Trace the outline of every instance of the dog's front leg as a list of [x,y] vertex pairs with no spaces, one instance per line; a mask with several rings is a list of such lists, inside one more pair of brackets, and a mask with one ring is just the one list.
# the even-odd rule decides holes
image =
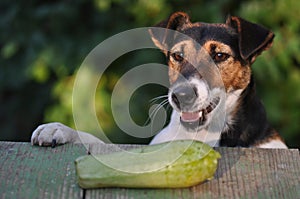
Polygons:
[[33,145],[48,146],[52,146],[69,143],[99,143],[99,142],[103,143],[103,142],[94,136],[90,134],[83,132],[77,131],[71,128],[60,123],[54,122],[55,123],[51,123],[40,125],[33,133],[31,139],[31,144]]

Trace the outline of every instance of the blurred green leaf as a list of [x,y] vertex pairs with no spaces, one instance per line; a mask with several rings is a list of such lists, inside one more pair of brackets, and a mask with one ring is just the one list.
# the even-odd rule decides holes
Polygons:
[[17,43],[15,42],[9,42],[2,48],[1,53],[2,57],[5,59],[12,57],[17,51],[19,47]]
[[[0,4],[1,13],[0,24],[0,105],[0,125],[2,130],[1,139],[28,141],[32,130],[40,123],[55,121],[74,127],[72,108],[72,89],[77,70],[86,56],[94,47],[107,38],[122,31],[133,28],[145,26],[151,26],[165,19],[174,11],[184,11],[189,13],[192,21],[200,21],[216,23],[223,23],[228,14],[237,15],[270,28],[276,35],[272,48],[261,55],[253,65],[253,70],[257,83],[258,92],[266,107],[270,121],[282,134],[290,146],[300,147],[299,127],[300,109],[300,58],[299,54],[300,46],[300,17],[299,13],[300,1],[296,0],[244,0],[240,1],[228,0],[201,1],[189,0],[182,1],[168,0],[87,0],[59,1],[14,1],[2,0]],[[116,126],[111,113],[110,102],[111,93],[120,76],[131,68],[144,63],[157,62],[163,63],[164,59],[160,52],[145,51],[123,56],[114,62],[105,73],[99,84],[95,95],[97,115],[101,124],[112,141],[126,143],[147,143],[150,139],[136,139],[124,133]],[[148,116],[149,100],[167,91],[156,88],[154,93],[149,87],[137,90],[132,99],[131,109],[134,121],[140,124],[144,123]],[[86,131],[91,131],[89,121],[86,121]]]

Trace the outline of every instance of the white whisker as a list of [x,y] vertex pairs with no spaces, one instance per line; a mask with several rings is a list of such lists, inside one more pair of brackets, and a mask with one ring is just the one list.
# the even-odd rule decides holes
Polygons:
[[163,100],[159,105],[158,103],[158,105],[150,114],[150,118],[149,118],[150,120],[151,116],[155,116],[159,110],[161,108],[165,105],[168,104],[168,99]]
[[[168,99],[163,100],[161,103],[160,102],[156,108],[155,106],[155,108],[150,114],[147,120],[144,124],[145,125],[150,121],[152,117],[156,117],[155,116],[158,112],[160,108],[163,108],[166,104],[170,103],[168,101]],[[160,98],[162,98],[161,96]]]
[[168,98],[168,95],[161,95],[163,96],[159,96],[154,98],[148,101],[152,103],[160,99],[167,98]]

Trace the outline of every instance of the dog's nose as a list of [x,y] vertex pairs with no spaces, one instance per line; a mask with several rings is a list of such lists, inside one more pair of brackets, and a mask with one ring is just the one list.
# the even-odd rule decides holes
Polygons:
[[175,88],[172,92],[172,93],[171,97],[173,101],[177,107],[177,108],[181,109],[182,108],[193,104],[197,98],[197,92],[196,87],[192,86],[182,86]]

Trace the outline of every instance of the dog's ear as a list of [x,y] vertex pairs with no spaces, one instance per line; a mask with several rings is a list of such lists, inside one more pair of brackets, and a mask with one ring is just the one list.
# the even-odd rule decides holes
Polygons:
[[156,29],[157,28],[163,28],[177,31],[181,31],[182,30],[191,24],[189,17],[186,13],[182,12],[175,12],[166,20],[163,21],[154,26],[154,28],[150,28],[149,31],[151,38],[155,45],[163,51],[166,52],[166,51],[168,47],[168,42],[166,41],[168,38],[168,30]]
[[238,34],[239,41],[239,48],[241,57],[245,60],[249,60],[251,64],[252,63],[254,62],[256,58],[262,51],[266,50],[271,46],[273,41],[274,35],[272,32],[265,28],[257,24],[252,23],[245,20],[241,18],[232,16],[230,18],[230,15],[227,19],[226,24],[235,29]]

